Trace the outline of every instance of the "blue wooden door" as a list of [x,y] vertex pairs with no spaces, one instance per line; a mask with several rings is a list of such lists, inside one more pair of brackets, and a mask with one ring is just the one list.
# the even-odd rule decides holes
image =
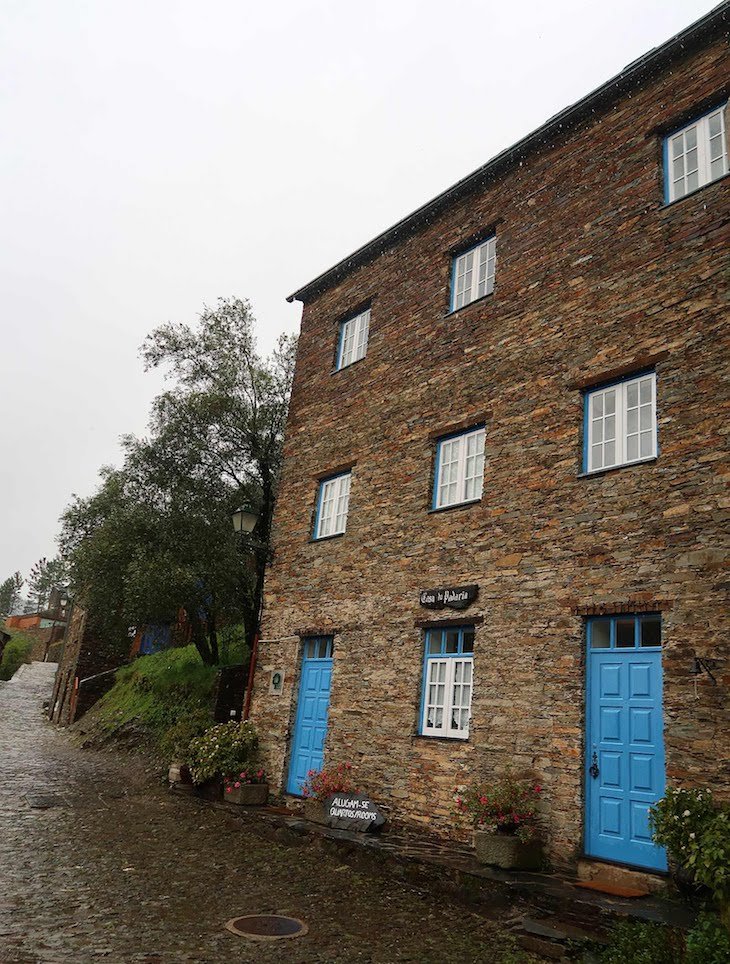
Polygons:
[[301,796],[302,786],[310,770],[318,770],[322,767],[326,734],[332,670],[332,636],[304,639],[302,665],[298,701],[292,743],[287,792]]
[[585,849],[588,856],[665,872],[667,864],[665,850],[652,842],[648,808],[664,795],[665,783],[662,704],[661,621],[656,615],[602,618],[593,620],[588,625],[587,679],[586,800]]

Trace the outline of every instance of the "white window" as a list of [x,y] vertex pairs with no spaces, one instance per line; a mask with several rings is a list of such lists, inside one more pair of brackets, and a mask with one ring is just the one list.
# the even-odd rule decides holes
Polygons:
[[314,538],[318,539],[334,535],[342,534],[346,531],[349,503],[351,473],[347,472],[326,480],[320,483],[315,525]]
[[587,464],[583,467],[589,472],[614,466],[626,464],[657,456],[656,397],[656,373],[651,373],[591,392],[587,396],[586,404]]
[[356,316],[345,321],[341,326],[336,369],[341,369],[363,358],[366,354],[369,330],[370,316],[370,309],[368,308]]
[[441,736],[465,739],[469,736],[473,682],[474,627],[469,626],[429,630],[426,634],[426,653],[421,731],[422,735]]
[[473,301],[492,293],[494,289],[496,249],[496,238],[492,237],[458,256],[454,260],[451,310],[456,310]]
[[728,163],[724,111],[724,106],[708,114],[667,138],[667,198],[670,202],[685,196],[698,188],[723,176],[728,172]]
[[480,499],[483,491],[485,428],[479,428],[443,439],[437,445],[433,508],[441,508]]

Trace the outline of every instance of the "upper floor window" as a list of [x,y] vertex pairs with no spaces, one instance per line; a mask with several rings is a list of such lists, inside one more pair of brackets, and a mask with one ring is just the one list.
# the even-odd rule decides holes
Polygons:
[[630,463],[657,456],[656,397],[656,375],[652,372],[586,393],[585,404],[585,445],[584,470],[589,472]]
[[314,529],[314,540],[341,534],[346,531],[349,503],[351,473],[349,471],[325,480],[320,483]]
[[440,628],[426,631],[421,721],[420,731],[422,735],[441,736],[464,739],[468,737],[471,711],[473,676],[474,626]]
[[480,427],[468,431],[446,437],[438,441],[437,445],[432,508],[437,509],[481,499],[483,488],[485,436],[485,429]]
[[496,238],[492,237],[455,257],[453,261],[451,311],[456,310],[473,301],[492,293],[494,289],[495,276]]
[[665,145],[666,202],[672,202],[721,177],[728,172],[728,163],[724,113],[726,109],[723,105],[666,138]]
[[344,368],[361,359],[366,355],[369,331],[370,315],[369,307],[357,315],[341,323],[336,366],[337,370]]

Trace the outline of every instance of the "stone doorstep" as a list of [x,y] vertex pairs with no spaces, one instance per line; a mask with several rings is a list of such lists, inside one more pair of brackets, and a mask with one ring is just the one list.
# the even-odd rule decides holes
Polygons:
[[277,839],[308,837],[338,847],[345,855],[359,853],[377,858],[379,864],[388,860],[417,876],[419,885],[465,901],[472,907],[489,904],[488,887],[527,905],[536,916],[522,919],[566,934],[568,940],[598,940],[618,920],[629,918],[689,929],[695,923],[697,911],[684,902],[667,900],[654,894],[638,899],[621,899],[575,887],[576,878],[547,873],[511,872],[478,864],[470,848],[458,843],[450,844],[414,834],[412,837],[391,833],[379,835],[334,829],[307,821],[301,815],[283,812],[281,807],[242,807],[221,801],[209,801],[188,793],[173,788],[169,791],[184,799],[223,811],[242,820],[257,833],[269,827],[277,832]]
[[605,882],[623,888],[634,889],[654,894],[660,893],[667,890],[668,879],[666,875],[657,875],[617,865],[594,859],[583,858],[578,861],[577,876],[580,881],[591,882]]

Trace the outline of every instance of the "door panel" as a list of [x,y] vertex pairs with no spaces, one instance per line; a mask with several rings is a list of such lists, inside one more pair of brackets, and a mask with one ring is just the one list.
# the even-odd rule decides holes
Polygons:
[[[589,856],[656,870],[667,870],[665,851],[652,842],[649,824],[649,807],[663,796],[665,783],[662,708],[662,682],[661,651],[649,652],[636,649],[588,650],[588,669],[587,705],[586,814],[585,849]],[[594,762],[599,770],[595,778],[590,771]]]
[[287,791],[292,794],[301,795],[302,787],[309,771],[321,769],[323,762],[331,682],[332,658],[309,658],[305,656],[302,662],[301,676],[297,709],[292,744]]

